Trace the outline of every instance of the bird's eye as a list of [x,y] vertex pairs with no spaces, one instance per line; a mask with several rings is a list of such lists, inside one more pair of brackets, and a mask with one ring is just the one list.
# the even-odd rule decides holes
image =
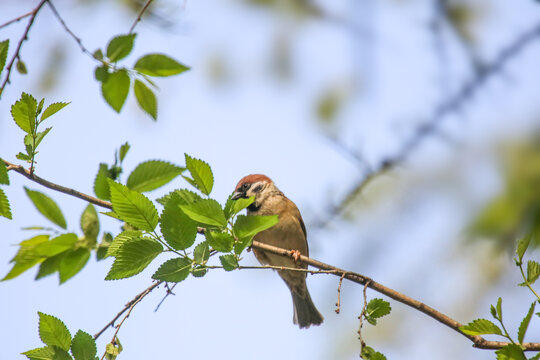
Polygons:
[[250,185],[249,183],[244,183],[242,186],[243,189],[245,190],[249,189]]

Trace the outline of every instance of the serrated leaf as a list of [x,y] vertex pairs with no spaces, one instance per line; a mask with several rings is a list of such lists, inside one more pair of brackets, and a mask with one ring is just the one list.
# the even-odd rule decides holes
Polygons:
[[130,148],[130,146],[128,142],[127,142],[122,145],[121,146],[119,152],[119,158],[120,162],[124,162],[123,161],[128,152]]
[[186,205],[181,205],[180,207],[184,212],[187,215],[196,222],[209,225],[221,227],[226,227],[227,223],[222,209],[220,205],[216,200],[212,199],[204,199],[195,203]]
[[108,248],[106,256],[116,256],[118,251],[126,242],[138,239],[140,239],[142,235],[141,231],[128,230],[122,232],[116,236]]
[[190,218],[180,207],[183,201],[178,194],[174,193],[166,204],[161,217],[160,228],[164,238],[170,246],[177,250],[183,250],[192,246],[195,240],[197,233],[197,223]]
[[490,312],[493,318],[497,319],[497,312],[496,308],[492,305],[490,307]]
[[497,311],[497,315],[499,320],[502,320],[503,317],[502,312],[502,299],[500,296],[497,301],[496,309]]
[[497,356],[497,360],[526,360],[526,358],[523,351],[519,345],[514,344],[510,344],[500,349],[495,352]]
[[109,177],[108,174],[108,166],[104,163],[100,163],[99,168],[94,181],[94,192],[99,199],[106,200],[110,200],[110,190],[108,182]]
[[75,359],[76,360],[94,360],[97,353],[97,349],[95,341],[91,335],[81,330],[79,330],[73,338],[71,346],[71,351]]
[[183,172],[185,168],[180,167],[165,161],[157,160],[150,160],[139,164],[130,174],[127,181],[127,187],[138,192],[145,192],[154,190],[168,183]]
[[225,271],[231,271],[237,268],[238,268],[238,264],[237,260],[235,256],[231,254],[226,254],[228,255],[223,255],[219,257],[221,263]]
[[4,217],[8,219],[12,219],[12,215],[8,198],[7,197],[2,189],[0,189],[0,216]]
[[64,229],[66,229],[67,225],[63,214],[57,204],[51,198],[44,194],[40,192],[28,189],[27,187],[24,187],[27,195],[33,203],[37,210],[48,219],[55,224]]
[[209,165],[205,162],[201,160],[193,158],[186,154],[185,155],[186,166],[190,173],[197,188],[204,194],[209,195],[212,190],[214,181],[213,174],[211,169]]
[[540,263],[537,262],[532,260],[529,260],[527,264],[527,282],[530,284],[534,284],[539,277],[540,275]]
[[40,338],[46,345],[53,346],[57,346],[62,349],[68,351],[70,347],[71,343],[71,336],[65,324],[59,319],[53,316],[38,312],[39,318],[39,334]]
[[180,282],[186,279],[190,272],[192,263],[189,258],[175,258],[169,260],[162,264],[156,272],[152,276],[153,279],[160,280],[168,282]]
[[24,154],[21,152],[19,152],[16,156],[17,159],[30,162],[31,160],[31,159],[28,155]]
[[59,266],[59,270],[60,284],[62,284],[74,276],[84,268],[89,258],[91,253],[88,248],[81,247],[75,250],[69,252],[64,255],[61,260]]
[[135,70],[141,73],[149,76],[164,77],[179,74],[190,69],[186,66],[167,56],[163,54],[148,54],[138,59],[134,67]]
[[129,93],[130,83],[130,77],[125,69],[120,69],[108,75],[106,81],[102,82],[101,85],[102,94],[107,103],[118,113],[120,112]]
[[378,298],[373,298],[375,299],[370,300],[366,308],[366,315],[371,317],[374,318],[379,318],[389,314],[391,310],[391,307],[389,302],[383,300]]
[[518,341],[519,343],[523,343],[524,337],[529,325],[530,321],[535,309],[536,301],[532,303],[530,308],[528,312],[520,324],[518,332]]
[[55,356],[56,352],[55,348],[54,348],[50,346],[45,347],[33,349],[22,353],[20,354],[25,355],[28,359],[33,360],[55,360]]
[[19,250],[15,256],[10,262],[15,262],[14,266],[2,280],[2,281],[7,280],[14,278],[18,276],[38,263],[43,261],[44,257],[37,254],[35,248],[40,244],[48,241],[49,237],[48,235],[39,235],[27,240],[21,242]]
[[128,56],[132,51],[136,34],[128,34],[126,35],[122,35],[114,37],[109,43],[107,47],[106,54],[111,62],[115,62]]
[[271,227],[275,225],[280,221],[277,215],[263,216],[256,216],[252,215],[250,216],[240,215],[233,226],[233,230],[235,235],[239,238],[247,238],[252,237],[258,233]]
[[37,100],[30,95],[23,92],[20,99],[12,105],[11,109],[11,113],[14,120],[19,127],[24,131],[29,134],[33,133],[35,128],[35,119],[37,107]]
[[206,240],[211,247],[215,250],[219,252],[230,252],[233,248],[234,238],[230,234],[223,232],[218,232],[206,231],[205,234]]
[[489,334],[502,335],[500,328],[492,322],[488,320],[484,319],[477,319],[468,324],[459,328],[464,334],[471,335],[480,335]]
[[148,239],[138,239],[126,243],[120,248],[116,254],[116,258],[105,280],[112,280],[125,278],[133,276],[141,272],[151,263],[153,259],[163,251],[162,246],[156,241]]
[[50,128],[46,128],[43,132],[38,132],[36,135],[35,144],[35,148],[37,148],[43,139],[48,133],[52,128],[53,127],[48,127]]
[[9,185],[9,178],[8,174],[7,167],[3,160],[0,157],[0,184],[7,185]]
[[249,246],[251,246],[253,237],[252,236],[248,236],[250,237],[238,238],[235,244],[234,245],[234,250],[235,254],[239,255]]
[[62,258],[69,250],[65,250],[67,251],[63,252],[51,257],[49,257],[43,261],[40,265],[38,272],[35,278],[35,280],[37,280],[57,272]]
[[209,258],[210,251],[208,243],[205,241],[203,241],[196,246],[193,251],[194,261],[198,264],[204,265],[208,260]]
[[159,203],[165,206],[168,201],[172,196],[173,194],[177,194],[182,200],[183,201],[183,205],[191,204],[200,200],[202,200],[201,196],[189,190],[185,189],[179,189],[174,191],[173,191],[166,195],[156,200]]
[[191,271],[192,275],[197,278],[202,277],[208,272],[208,268],[203,265],[196,265]]
[[125,222],[139,229],[147,231],[153,231],[158,223],[158,213],[151,201],[143,195],[137,192],[132,190],[125,186],[109,179],[109,183],[111,195],[111,200],[114,212]]
[[100,227],[99,220],[96,209],[92,204],[88,204],[81,216],[80,221],[81,230],[82,230],[86,238],[96,240],[99,233]]
[[139,80],[135,80],[134,87],[134,92],[138,103],[142,109],[144,111],[148,114],[155,120],[157,120],[157,100],[155,95],[153,91],[149,88],[142,82]]
[[255,199],[255,197],[245,198],[241,198],[237,200],[232,200],[232,196],[229,196],[225,206],[224,211],[226,218],[229,219],[233,216],[238,213],[252,204]]
[[9,40],[5,40],[1,42],[0,43],[0,75],[5,65],[7,58],[8,51],[9,47]]
[[54,114],[62,109],[66,106],[70,104],[70,102],[65,103],[63,102],[56,102],[58,103],[53,103],[47,107],[41,116],[40,121],[43,121]]

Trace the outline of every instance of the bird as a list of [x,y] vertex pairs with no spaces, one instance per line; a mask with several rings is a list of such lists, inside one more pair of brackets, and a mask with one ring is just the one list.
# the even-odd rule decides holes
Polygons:
[[[298,252],[302,255],[309,256],[306,229],[300,212],[296,205],[279,190],[271,179],[265,175],[259,174],[252,174],[242,178],[238,183],[232,196],[232,200],[254,197],[254,201],[247,208],[247,216],[278,215],[278,224],[255,235],[253,240],[266,244]],[[300,329],[308,328],[312,325],[320,325],[324,319],[314,304],[307,287],[306,280],[307,273],[302,271],[294,271],[277,269],[277,272],[289,288],[293,303],[293,323],[298,325]],[[258,261],[263,265],[267,265],[307,269],[307,264],[298,263],[293,259],[265,252],[254,248],[253,252]]]

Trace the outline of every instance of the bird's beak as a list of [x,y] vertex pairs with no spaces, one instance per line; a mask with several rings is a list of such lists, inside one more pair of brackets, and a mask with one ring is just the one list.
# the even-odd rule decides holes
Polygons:
[[237,200],[241,198],[246,198],[246,194],[242,192],[237,191],[235,192],[234,192],[232,196],[232,200]]

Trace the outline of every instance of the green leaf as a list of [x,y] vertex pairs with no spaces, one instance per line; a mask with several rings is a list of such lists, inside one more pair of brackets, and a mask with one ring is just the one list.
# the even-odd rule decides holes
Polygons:
[[91,335],[81,330],[79,330],[73,338],[71,346],[71,351],[75,359],[76,360],[94,360],[97,353],[97,349],[95,341]]
[[186,154],[185,155],[186,166],[190,173],[192,177],[197,188],[204,194],[209,195],[212,190],[213,186],[214,180],[211,168],[207,163],[203,161],[198,159],[192,158]]
[[492,322],[488,320],[484,319],[477,319],[468,324],[459,328],[464,334],[471,335],[480,335],[489,334],[502,335],[500,328]]
[[535,309],[536,301],[532,303],[530,308],[528,312],[520,324],[518,332],[518,341],[519,343],[523,343],[524,337],[529,325],[530,321]]
[[48,219],[55,224],[64,229],[68,228],[67,227],[65,219],[60,209],[56,203],[51,198],[44,194],[40,192],[31,190],[25,187],[24,188],[27,195],[33,203],[37,210]]
[[22,60],[18,60],[16,63],[16,68],[19,73],[23,75],[26,75],[28,72],[26,65]]
[[142,235],[141,231],[128,230],[124,231],[117,235],[109,246],[107,252],[106,257],[111,256],[116,256],[118,251],[126,242],[135,240],[140,239]]
[[70,104],[70,102],[66,103],[62,102],[57,102],[59,103],[54,103],[48,106],[45,110],[41,116],[40,121],[44,121],[47,118],[53,115],[57,112],[64,108],[66,106]]
[[113,237],[111,233],[107,232],[105,232],[102,237],[102,239],[98,246],[97,250],[96,251],[96,259],[99,261],[104,259],[107,257],[107,253],[111,244],[113,241]]
[[3,160],[0,157],[0,184],[7,185],[9,185],[9,178],[8,174],[7,167]]
[[30,95],[23,92],[20,99],[16,103],[12,105],[11,109],[11,113],[14,120],[19,127],[24,131],[29,134],[33,133],[35,128],[35,121],[37,106],[37,100]]
[[372,325],[376,325],[376,319],[380,318],[390,313],[391,309],[390,303],[378,298],[373,298],[368,304],[366,308],[366,318]]
[[108,75],[106,82],[102,82],[102,94],[107,103],[118,113],[120,112],[124,104],[129,92],[130,82],[130,77],[125,69],[120,69]]
[[103,66],[97,66],[94,71],[94,76],[96,80],[103,83],[104,82],[106,82],[109,76],[109,67],[105,65],[101,65]]
[[158,223],[158,213],[151,201],[143,195],[135,191],[131,190],[127,187],[109,179],[109,183],[111,195],[111,200],[114,212],[124,221],[133,226],[139,229],[147,231],[153,231]]
[[114,37],[109,43],[107,47],[106,54],[111,62],[115,62],[129,55],[132,51],[136,34],[129,34],[127,35],[122,35]]
[[234,235],[240,238],[253,237],[254,235],[275,225],[279,222],[278,215],[264,216],[252,216],[239,215],[233,227]]
[[227,221],[225,218],[223,211],[221,207],[217,201],[213,199],[204,199],[192,204],[179,206],[184,212],[187,215],[192,219],[197,222],[204,224],[221,227],[227,227]]
[[204,265],[208,260],[209,258],[210,251],[208,243],[205,241],[203,241],[196,246],[193,251],[194,261],[198,264]]
[[53,316],[38,312],[39,318],[39,334],[40,338],[46,345],[53,346],[57,346],[62,349],[68,351],[70,347],[71,343],[71,336],[66,326],[62,321],[57,318]]
[[38,263],[44,260],[44,258],[36,253],[35,248],[40,244],[48,241],[49,237],[48,235],[39,235],[24,241],[20,243],[20,248],[16,255],[10,262],[15,262],[14,266],[2,280],[2,281],[7,280],[14,278],[18,276]]
[[496,360],[526,360],[526,358],[523,351],[519,345],[514,344],[510,344],[500,349],[495,352],[497,356]]
[[253,196],[249,198],[241,198],[237,200],[232,200],[232,196],[229,196],[229,197],[225,206],[224,212],[227,219],[229,219],[233,216],[241,211],[246,208],[253,203],[255,197]]
[[0,43],[0,75],[5,65],[7,57],[9,46],[9,40],[5,40],[1,42]]
[[59,266],[59,270],[60,284],[65,282],[74,276],[84,268],[89,258],[91,253],[88,248],[81,247],[75,250],[69,252],[63,256],[60,262]]
[[0,189],[0,216],[2,216],[9,219],[12,219],[12,215],[9,202],[7,197],[2,189]]
[[142,82],[139,80],[135,80],[134,87],[134,92],[138,103],[142,109],[144,111],[148,114],[155,120],[157,120],[157,100],[155,95],[153,91],[149,88]]
[[42,242],[35,246],[34,249],[35,254],[45,257],[51,257],[73,248],[78,239],[77,235],[73,233],[69,233],[65,234],[62,234],[54,238],[49,241]]
[[52,274],[58,271],[60,263],[63,257],[69,250],[63,252],[51,257],[49,257],[43,261],[40,265],[38,272],[35,278],[37,280]]
[[50,346],[45,346],[47,347],[38,348],[21,353],[31,360],[55,360],[56,349],[54,347]]
[[215,250],[219,252],[230,252],[233,248],[234,238],[230,234],[223,232],[218,232],[206,231],[205,234],[206,240],[211,247]]
[[16,156],[17,159],[30,162],[31,160],[31,159],[28,155],[24,154],[21,152],[19,152]]
[[153,259],[163,251],[162,246],[156,241],[148,239],[139,239],[125,243],[119,250],[116,255],[116,259],[113,264],[111,269],[104,280],[112,280],[125,278],[133,276],[141,272],[151,263]]
[[386,358],[382,353],[378,352],[377,352],[372,348],[368,346],[364,346],[362,349],[361,356],[359,356],[363,359],[368,360],[386,360]]
[[208,272],[208,268],[203,265],[196,265],[191,271],[192,275],[197,278],[202,277]]
[[202,200],[201,196],[189,190],[185,189],[179,189],[174,191],[173,191],[166,195],[158,199],[157,198],[157,202],[165,206],[168,201],[173,195],[173,194],[177,194],[182,200],[184,205],[192,204],[193,203]]
[[251,235],[250,237],[238,238],[235,244],[234,245],[234,250],[235,254],[239,255],[249,246],[251,246],[253,237]]
[[35,143],[35,147],[37,148],[43,139],[48,133],[52,128],[53,127],[48,127],[50,128],[46,128],[43,132],[38,132],[36,135]]
[[151,160],[139,164],[128,177],[127,182],[127,187],[138,192],[147,192],[158,188],[168,183],[183,172],[185,168],[180,167],[165,161],[155,160]]
[[143,74],[150,76],[164,77],[179,74],[190,69],[186,66],[167,56],[163,54],[148,54],[138,59],[134,67],[135,70]]
[[82,230],[86,238],[96,240],[99,233],[100,226],[98,217],[97,212],[92,204],[88,204],[81,216],[80,221],[81,230]]
[[190,272],[192,261],[188,258],[181,258],[177,258],[171,259],[162,264],[156,272],[152,276],[153,279],[165,281],[170,282],[180,282],[186,279]]
[[130,146],[128,142],[126,142],[122,145],[121,146],[119,152],[119,158],[120,162],[124,162],[123,161],[128,152],[130,148]]
[[498,319],[502,321],[502,299],[500,296],[497,301],[497,303],[496,307]]
[[161,218],[160,228],[164,238],[170,246],[177,250],[183,250],[192,246],[195,241],[197,233],[197,223],[190,218],[180,207],[183,201],[178,194],[173,193],[170,199],[166,204],[163,212]]
[[229,271],[231,271],[237,268],[238,268],[238,262],[235,256],[231,254],[226,254],[228,255],[223,255],[219,258],[224,270]]
[[527,282],[530,284],[534,284],[539,277],[540,275],[540,265],[537,261],[529,260],[527,264]]
[[533,235],[533,233],[531,232],[519,240],[516,251],[517,256],[518,255],[519,262],[521,265],[523,257],[528,247],[530,242]]
[[99,168],[94,181],[94,192],[99,199],[106,200],[110,200],[110,190],[108,182],[109,177],[108,174],[108,166],[104,163],[100,163]]

